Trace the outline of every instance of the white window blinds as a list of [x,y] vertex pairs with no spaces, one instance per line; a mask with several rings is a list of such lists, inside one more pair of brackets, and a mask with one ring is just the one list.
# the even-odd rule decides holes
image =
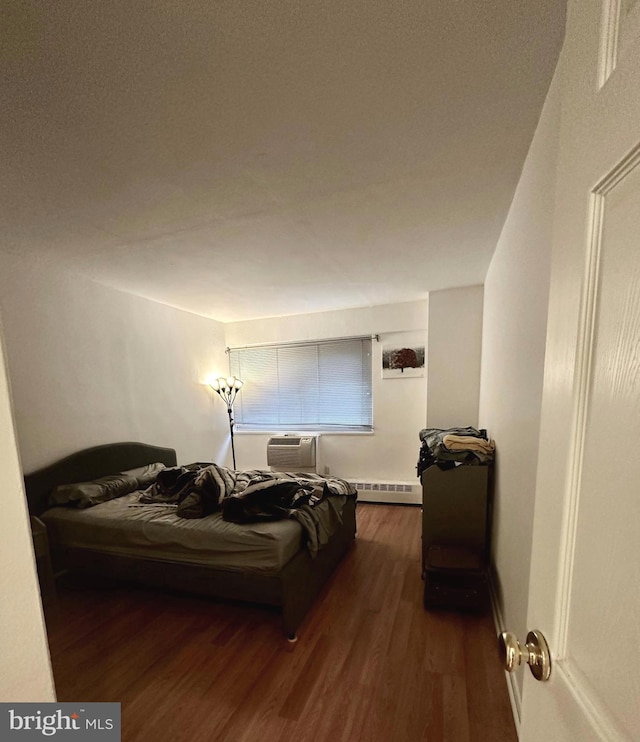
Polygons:
[[246,382],[234,405],[234,417],[239,429],[257,429],[280,430],[294,429],[315,430],[372,430],[371,359],[371,337],[360,338],[230,349],[230,372]]

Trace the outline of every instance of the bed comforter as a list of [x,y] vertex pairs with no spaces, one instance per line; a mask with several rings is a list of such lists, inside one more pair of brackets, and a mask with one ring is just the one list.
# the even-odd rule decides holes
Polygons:
[[[239,471],[212,464],[166,469],[160,472],[156,480],[140,497],[140,502],[146,504],[154,503],[175,505],[178,518],[201,518],[221,510],[223,519],[235,523],[243,523],[292,518],[300,523],[307,536],[307,544],[312,557],[327,543],[342,522],[341,511],[346,497],[356,497],[356,489],[352,484],[337,478],[327,478],[314,474],[289,473],[260,470]],[[319,509],[317,505],[325,500],[330,507]]]

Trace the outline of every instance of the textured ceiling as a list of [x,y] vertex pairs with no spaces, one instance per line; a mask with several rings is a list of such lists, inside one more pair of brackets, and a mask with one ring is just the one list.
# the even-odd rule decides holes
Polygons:
[[3,161],[1,171],[0,249],[55,261],[102,283],[223,321],[391,303],[424,298],[429,290],[482,283],[537,122],[562,41],[564,4],[556,0],[149,0],[32,2],[6,3],[2,28]]

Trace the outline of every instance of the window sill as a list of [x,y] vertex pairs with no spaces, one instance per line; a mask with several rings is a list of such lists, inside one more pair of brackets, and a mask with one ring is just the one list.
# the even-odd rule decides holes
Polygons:
[[349,431],[321,431],[289,430],[285,431],[279,430],[272,431],[266,430],[242,430],[234,429],[234,436],[249,436],[253,435],[270,436],[284,436],[284,435],[299,436],[374,436],[375,430],[367,431],[359,431],[355,430]]

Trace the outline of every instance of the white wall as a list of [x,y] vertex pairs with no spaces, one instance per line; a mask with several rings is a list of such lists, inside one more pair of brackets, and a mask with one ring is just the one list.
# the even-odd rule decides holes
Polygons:
[[[380,342],[373,341],[373,384],[374,434],[323,434],[320,442],[322,465],[328,466],[331,474],[345,478],[363,478],[417,482],[415,466],[418,458],[419,442],[418,433],[426,424],[426,378],[381,379],[381,348],[387,343],[402,342],[402,338],[415,333],[426,343],[428,312],[427,301],[392,305],[294,316],[226,324],[225,329],[226,345],[233,346],[260,343],[281,342],[372,334],[380,335]],[[239,433],[236,439],[237,461],[240,468],[266,468],[266,443],[269,434]]]
[[0,521],[0,659],[0,702],[14,701],[55,702],[55,695],[32,544],[21,470],[16,446],[2,336],[0,327],[0,491],[2,495],[2,517]]
[[427,419],[428,427],[439,428],[478,426],[478,417],[483,311],[483,286],[471,286],[431,292],[429,298]]
[[[527,636],[526,620],[543,376],[550,268],[553,211],[560,109],[559,85],[556,78],[550,89],[516,192],[485,282],[483,342],[480,405],[480,425],[487,428],[497,445],[493,541],[493,553],[499,602],[505,626],[519,636]],[[522,687],[522,672],[517,681]]]
[[14,257],[0,254],[0,309],[3,317],[19,447],[24,471],[31,471],[79,449],[103,443],[132,440],[176,448],[179,463],[201,460],[226,461],[228,442],[226,411],[203,381],[226,362],[222,324],[105,287],[84,279]]

